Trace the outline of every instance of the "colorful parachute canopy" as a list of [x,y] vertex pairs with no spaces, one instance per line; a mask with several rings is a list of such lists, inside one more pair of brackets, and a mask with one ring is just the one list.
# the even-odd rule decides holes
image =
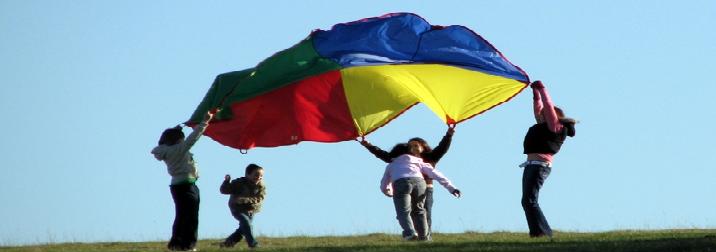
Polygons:
[[418,102],[422,102],[446,123],[456,124],[509,100],[525,88],[529,82],[527,74],[509,61],[481,36],[463,26],[432,26],[419,16],[409,13],[396,13],[336,25],[330,30],[316,30],[301,42],[266,59],[253,68],[219,75],[194,113],[188,123],[193,124],[199,122],[206,111],[216,108],[223,109],[204,133],[224,145],[240,149],[289,145],[304,141],[333,142],[349,140],[366,135],[387,123]]

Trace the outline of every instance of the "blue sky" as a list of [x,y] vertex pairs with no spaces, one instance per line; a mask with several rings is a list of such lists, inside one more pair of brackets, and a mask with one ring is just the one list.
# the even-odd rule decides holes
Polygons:
[[[415,12],[435,25],[465,25],[483,36],[534,79],[544,80],[555,102],[580,121],[576,136],[565,144],[541,193],[541,206],[555,230],[588,232],[624,229],[716,228],[716,171],[713,167],[716,84],[711,76],[716,56],[716,2],[570,1],[442,1],[433,3],[408,1],[271,1],[251,2],[227,1],[0,1],[0,112],[3,116],[0,173],[0,245],[74,241],[140,241],[169,239],[174,212],[165,166],[149,154],[163,129],[188,119],[217,74],[251,67],[275,52],[289,47],[316,29],[329,29],[333,24],[396,12]],[[385,165],[353,141],[332,144],[305,142],[294,146],[252,149],[245,155],[203,137],[193,150],[201,171],[200,239],[228,236],[237,225],[226,207],[227,198],[217,191],[225,173],[240,177],[248,162],[265,166],[268,197],[255,222],[257,233],[270,236],[305,235],[346,235],[380,232],[399,233],[391,201],[377,189]],[[522,137],[532,123],[530,91],[522,93],[509,102],[457,126],[452,147],[438,167],[464,192],[464,198],[454,199],[442,188],[437,188],[433,219],[436,232],[491,231],[527,232],[520,201]],[[447,127],[425,107],[417,106],[367,138],[384,149],[417,135],[435,145]]]

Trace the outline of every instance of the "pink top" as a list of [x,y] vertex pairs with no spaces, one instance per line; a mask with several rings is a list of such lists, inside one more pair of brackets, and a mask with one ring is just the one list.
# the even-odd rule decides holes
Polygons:
[[[539,124],[540,122],[540,118],[544,119],[547,125],[549,130],[555,133],[559,133],[563,130],[563,126],[560,122],[551,99],[545,87],[532,87],[533,95],[533,102],[534,114],[536,119]],[[531,156],[535,156],[541,160],[546,161],[551,163],[553,159],[553,154],[545,153],[530,153],[528,157]],[[541,114],[545,116],[541,117]]]
[[391,183],[402,178],[423,178],[423,174],[425,174],[432,179],[436,180],[448,190],[451,192],[456,189],[452,184],[441,172],[434,169],[432,165],[423,161],[422,158],[416,157],[408,154],[404,154],[394,159],[391,163],[387,165],[380,185],[381,191],[386,192],[390,189]]

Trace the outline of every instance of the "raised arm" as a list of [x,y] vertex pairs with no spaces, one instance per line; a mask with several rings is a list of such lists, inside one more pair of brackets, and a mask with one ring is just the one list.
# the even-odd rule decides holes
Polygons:
[[203,121],[193,127],[193,129],[192,133],[187,136],[185,140],[181,143],[181,151],[183,152],[187,152],[198,140],[204,132],[208,125],[209,121],[213,118],[214,114],[207,112],[206,116],[205,114]]
[[388,152],[383,150],[378,147],[371,144],[367,141],[363,140],[360,142],[362,146],[364,146],[367,150],[378,158],[386,163],[390,163],[392,160]]
[[234,190],[235,186],[230,182],[230,176],[228,175],[226,175],[224,180],[220,187],[220,193],[225,194],[232,194]]
[[537,81],[532,84],[533,91],[539,92],[540,100],[543,105],[542,112],[544,119],[548,126],[549,130],[556,133],[561,132],[563,125],[559,123],[559,119],[554,108],[554,104],[552,102],[551,98],[543,84],[539,81]]
[[449,127],[446,133],[439,143],[438,146],[429,153],[425,153],[428,155],[425,155],[427,160],[425,160],[433,163],[437,163],[447,152],[451,144],[452,137],[454,133],[454,128],[450,127]]
[[541,123],[542,122],[541,115],[543,107],[539,91],[533,86],[532,90],[533,96],[533,104],[534,116],[537,123]]

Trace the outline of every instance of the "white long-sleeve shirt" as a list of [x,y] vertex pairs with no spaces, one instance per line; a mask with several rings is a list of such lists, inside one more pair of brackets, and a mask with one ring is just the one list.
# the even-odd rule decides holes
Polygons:
[[193,155],[190,151],[191,147],[195,144],[202,135],[208,125],[206,121],[194,126],[192,133],[187,136],[185,140],[172,146],[164,145],[156,146],[151,152],[157,160],[164,161],[167,167],[167,171],[172,178],[170,183],[173,185],[180,184],[186,182],[193,182],[197,180],[199,176],[198,169],[194,160]]
[[450,192],[454,191],[456,189],[449,179],[445,177],[442,173],[434,169],[433,166],[425,162],[420,158],[408,154],[404,154],[394,159],[391,163],[387,165],[380,185],[381,191],[385,192],[389,190],[392,183],[399,179],[412,177],[423,178],[422,174],[426,174],[429,177],[437,181]]

